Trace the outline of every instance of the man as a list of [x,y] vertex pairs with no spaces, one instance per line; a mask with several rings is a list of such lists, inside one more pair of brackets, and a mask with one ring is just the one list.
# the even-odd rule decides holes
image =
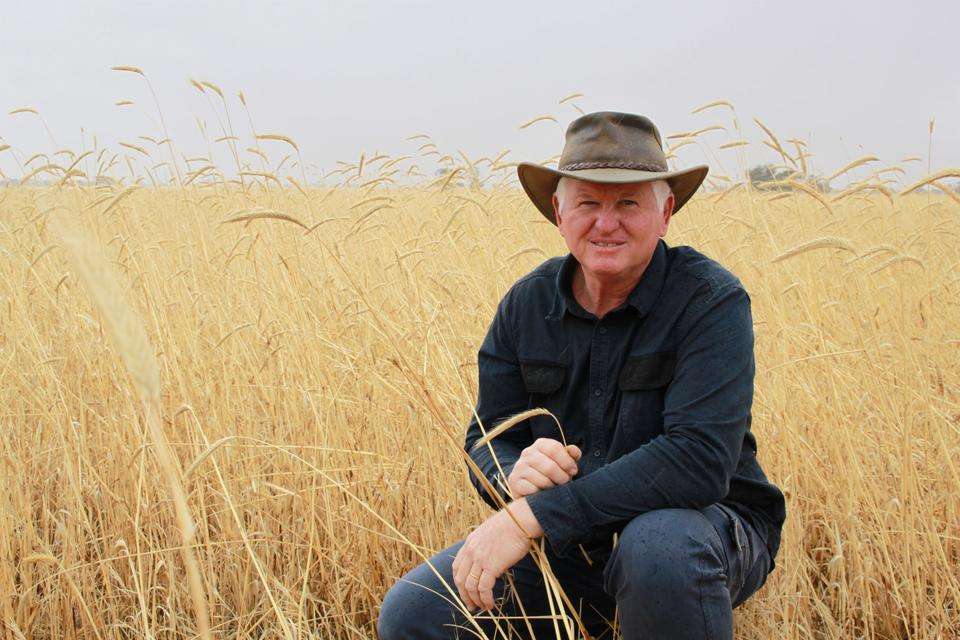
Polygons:
[[[546,555],[555,576],[592,637],[611,637],[610,624],[616,617],[623,639],[732,639],[732,610],[762,585],[773,568],[785,515],[783,494],[767,480],[756,459],[756,442],[750,430],[755,361],[750,299],[737,277],[691,247],[668,247],[663,240],[672,214],[684,205],[706,177],[707,166],[669,172],[656,126],[642,115],[602,112],[585,115],[571,123],[557,170],[524,163],[517,168],[521,184],[538,209],[557,226],[571,254],[549,260],[518,281],[502,299],[479,353],[479,395],[476,414],[467,431],[466,449],[488,482],[471,477],[486,502],[498,510],[466,538],[409,573],[386,594],[377,627],[383,640],[502,634],[511,624],[520,636],[556,637],[543,578],[530,554],[531,540],[546,537]],[[543,406],[559,419],[539,414],[483,442],[482,435],[510,415]],[[498,605],[500,621],[486,613]]]

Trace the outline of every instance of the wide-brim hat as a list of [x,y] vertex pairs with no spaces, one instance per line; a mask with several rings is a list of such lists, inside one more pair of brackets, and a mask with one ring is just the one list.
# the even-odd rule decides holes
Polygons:
[[641,115],[613,112],[595,112],[578,117],[567,128],[564,147],[556,169],[533,163],[521,162],[517,168],[518,178],[528,196],[547,219],[556,224],[552,200],[559,179],[564,176],[592,182],[621,184],[666,180],[675,197],[674,213],[681,209],[703,182],[708,172],[708,165],[699,165],[680,170],[669,170],[658,130],[651,120]]

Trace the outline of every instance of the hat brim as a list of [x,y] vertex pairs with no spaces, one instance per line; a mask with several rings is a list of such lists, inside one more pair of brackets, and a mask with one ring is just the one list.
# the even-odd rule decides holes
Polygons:
[[552,224],[557,225],[551,200],[560,177],[567,177],[592,182],[618,184],[637,183],[664,180],[669,184],[675,199],[673,213],[679,211],[701,185],[709,170],[708,165],[700,165],[677,171],[658,172],[613,168],[598,168],[567,171],[554,169],[537,164],[522,162],[517,167],[518,178],[526,193],[538,209]]

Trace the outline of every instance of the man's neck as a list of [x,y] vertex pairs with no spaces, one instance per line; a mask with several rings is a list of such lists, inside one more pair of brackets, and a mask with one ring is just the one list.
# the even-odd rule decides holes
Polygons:
[[646,267],[638,274],[615,280],[601,279],[591,276],[585,272],[582,265],[578,265],[572,280],[572,292],[578,303],[587,311],[599,318],[604,317],[607,313],[623,304],[638,283]]

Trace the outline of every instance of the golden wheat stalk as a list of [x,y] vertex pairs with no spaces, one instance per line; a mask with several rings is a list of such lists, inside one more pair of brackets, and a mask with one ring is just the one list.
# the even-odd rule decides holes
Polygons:
[[111,70],[123,72],[128,72],[137,74],[142,76],[145,75],[143,70],[139,67],[124,65],[119,65],[117,66],[112,66]]
[[522,124],[517,128],[521,130],[527,128],[536,123],[544,121],[551,121],[557,123],[557,119],[551,115],[541,115],[530,120]]
[[454,178],[464,171],[463,167],[458,167],[448,172],[448,175],[443,176],[439,179],[434,181],[426,186],[429,188],[441,182],[439,189],[442,192],[450,183]]
[[159,366],[153,349],[139,316],[127,302],[120,287],[118,278],[100,251],[73,220],[56,213],[66,208],[52,205],[46,193],[37,197],[38,208],[51,210],[50,227],[58,239],[80,280],[91,297],[107,328],[107,333],[132,379],[142,401],[148,431],[155,447],[157,458],[166,475],[181,533],[181,552],[188,576],[188,582],[193,601],[199,637],[210,639],[210,628],[207,598],[192,545],[196,528],[186,500],[186,494],[180,481],[180,468],[168,444],[160,422],[160,383]]
[[768,145],[780,154],[784,161],[795,167],[797,166],[796,161],[785,151],[776,135],[765,124],[755,117],[753,120],[764,132],[769,137]]
[[274,219],[293,223],[307,230],[311,229],[306,224],[288,214],[271,210],[255,210],[253,211],[238,211],[221,221],[222,224],[241,222],[248,222],[259,219]]
[[805,242],[774,257],[770,262],[775,263],[810,251],[822,249],[838,249],[852,253],[856,253],[854,246],[847,240],[837,237],[826,236]]
[[898,253],[898,250],[895,246],[887,244],[882,244],[871,248],[853,257],[846,260],[846,264],[851,264],[881,253]]
[[193,462],[184,472],[184,480],[188,480],[200,465],[221,447],[238,439],[238,436],[234,435],[226,436],[218,440],[211,445],[199,456]]
[[369,198],[365,199],[351,206],[350,209],[355,209],[370,203],[377,202],[381,201],[394,202],[394,198],[389,196],[376,196]]
[[285,179],[289,182],[302,194],[309,204],[310,198],[304,186],[295,178],[291,176],[289,176]]
[[225,99],[224,93],[221,88],[217,85],[209,81],[202,80],[198,82],[204,87],[209,88],[219,95],[220,99]]
[[139,152],[145,156],[149,157],[149,152],[144,148],[134,144],[122,141],[120,141],[119,144],[120,146]]
[[383,171],[398,163],[411,158],[412,156],[407,155],[403,155],[392,159],[385,163],[380,167],[380,170]]
[[193,182],[198,178],[210,172],[214,172],[217,170],[215,166],[209,164],[187,174],[186,178],[183,183],[183,186],[187,186]]
[[510,262],[519,257],[523,255],[534,253],[538,253],[546,258],[548,255],[544,250],[539,247],[529,247],[520,250],[512,254],[506,258],[506,262]]
[[692,137],[696,137],[712,131],[727,131],[726,127],[719,125],[711,125],[694,131],[690,133]]
[[691,111],[691,114],[697,114],[712,108],[723,106],[726,107],[732,111],[735,111],[732,103],[726,100],[717,100],[698,107]]
[[566,440],[561,425],[555,415],[545,408],[534,408],[514,415],[504,420],[498,425],[486,433],[473,444],[472,451],[480,447],[485,445],[506,431],[520,423],[533,417],[543,415],[548,415],[552,417],[560,430],[561,435],[564,445],[566,445]]
[[265,180],[273,181],[278,187],[282,188],[283,186],[277,176],[272,173],[267,172],[249,171],[241,171],[237,173],[240,176],[246,176],[259,177]]
[[112,197],[108,205],[101,211],[101,215],[105,215],[118,205],[122,200],[126,198],[139,188],[137,185],[133,185],[128,187],[121,192]]
[[24,184],[34,177],[41,173],[47,173],[55,176],[57,172],[63,173],[63,169],[59,165],[53,164],[46,164],[31,171],[20,180],[19,184]]
[[865,183],[853,186],[834,196],[830,201],[835,203],[857,193],[874,190],[879,192],[892,202],[892,192],[887,188],[881,184],[876,184]]
[[899,255],[889,258],[868,273],[873,274],[886,269],[892,265],[909,262],[919,265],[923,269],[925,269],[925,265],[923,261],[916,257],[908,255]]
[[259,134],[255,136],[257,140],[280,141],[289,145],[299,153],[299,147],[293,139],[285,135],[277,134]]
[[842,167],[825,179],[829,182],[842,175],[856,168],[872,162],[875,162],[879,160],[876,156],[871,155],[867,155],[850,162]]
[[802,192],[819,202],[831,215],[835,215],[833,210],[830,204],[824,196],[816,189],[807,183],[797,181],[797,180],[790,179],[785,182],[789,185]]
[[930,175],[918,181],[901,191],[899,195],[906,195],[925,186],[946,178],[960,178],[960,168],[949,168]]

